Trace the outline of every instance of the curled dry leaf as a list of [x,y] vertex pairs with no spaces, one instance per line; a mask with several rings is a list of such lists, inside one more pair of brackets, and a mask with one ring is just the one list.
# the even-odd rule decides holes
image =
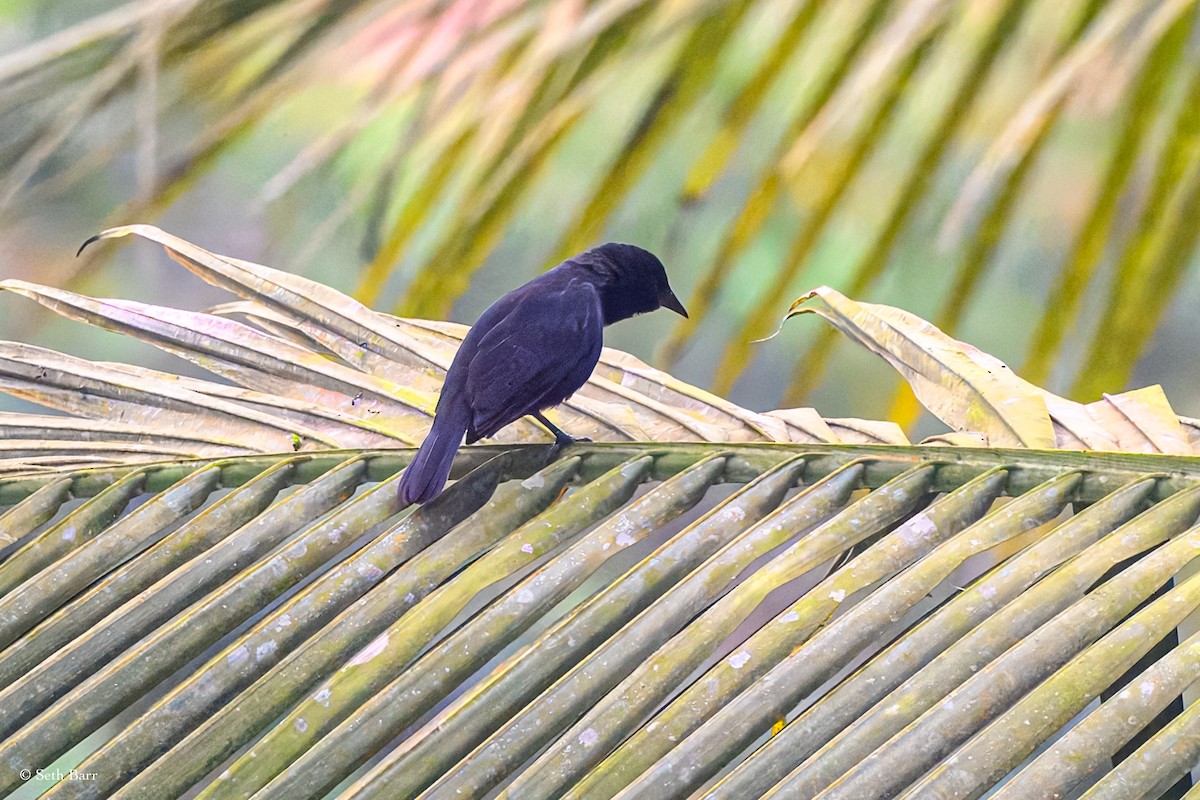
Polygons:
[[1104,398],[1087,405],[1059,397],[1020,378],[1000,360],[950,336],[917,315],[889,306],[857,302],[828,287],[821,287],[794,301],[784,320],[803,313],[815,313],[829,320],[844,334],[882,357],[902,374],[925,407],[957,432],[926,441],[964,446],[994,446],[1101,450],[1190,454],[1197,425],[1176,415],[1158,385]]
[[[0,342],[0,390],[72,416],[15,415],[0,420],[0,430],[10,433],[6,460],[38,466],[69,457],[71,465],[101,464],[114,458],[203,457],[330,448],[375,448],[418,444],[429,424],[442,378],[469,327],[448,322],[401,318],[380,313],[327,286],[284,271],[212,253],[151,226],[136,225],[107,231],[89,241],[135,235],[159,243],[173,259],[207,282],[228,290],[241,299],[201,313],[118,299],[102,299],[17,280],[0,281],[0,289],[31,299],[67,318],[140,339],[202,367],[232,385],[174,375],[132,365],[98,364],[32,345]],[[550,412],[565,428],[598,441],[755,442],[908,444],[900,429],[891,423],[851,420],[824,420],[812,409],[790,409],[763,414],[751,411],[679,380],[623,352],[606,348],[589,383],[566,403]],[[506,428],[495,437],[500,442],[549,441],[550,435],[528,418]]]
[[1190,438],[1180,419],[1173,411],[1161,387],[1156,385],[1116,395],[1105,395],[1103,399],[1085,406],[1093,417],[1103,423],[1106,429],[1116,434],[1118,449],[1125,451],[1189,454],[1192,450]]
[[[331,288],[284,271],[212,253],[149,225],[108,230],[94,239],[136,235],[161,244],[172,258],[206,281],[242,298],[204,313],[88,296],[14,280],[0,282],[0,288],[33,300],[68,318],[136,337],[201,366],[237,386],[178,376],[129,365],[95,363],[30,345],[0,342],[0,390],[73,416],[64,418],[8,414],[0,423],[7,435],[6,461],[35,467],[66,457],[73,464],[106,463],[114,458],[213,457],[243,453],[416,444],[429,424],[441,380],[468,328],[455,323],[401,318],[376,312]],[[886,359],[906,378],[923,404],[957,432],[933,440],[945,444],[1189,453],[1200,426],[1177,417],[1158,386],[1113,396],[1086,406],[1054,395],[1019,378],[1001,361],[945,334],[922,318],[893,307],[857,302],[823,286],[795,302],[785,317],[818,312],[851,338]],[[902,430],[892,422],[823,418],[811,408],[753,412],[675,378],[626,353],[606,348],[588,385],[551,414],[573,431],[600,441],[672,441],[909,444]],[[500,442],[547,441],[550,435],[531,420],[521,420],[495,437]]]
[[[957,431],[982,431],[995,446],[1054,448],[1054,433],[1044,400],[998,360],[951,338],[920,317],[889,306],[856,302],[827,287],[820,287],[794,302],[787,317],[814,312],[826,318],[847,336],[884,358],[904,376],[923,405]],[[820,304],[807,305],[814,297]]]

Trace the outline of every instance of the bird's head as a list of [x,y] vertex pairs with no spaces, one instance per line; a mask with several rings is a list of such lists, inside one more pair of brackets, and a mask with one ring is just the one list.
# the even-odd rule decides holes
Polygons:
[[605,325],[660,308],[667,308],[687,318],[687,311],[671,289],[664,266],[655,255],[637,246],[617,243],[607,243],[584,253],[572,260],[588,269],[594,276],[595,284],[600,294]]

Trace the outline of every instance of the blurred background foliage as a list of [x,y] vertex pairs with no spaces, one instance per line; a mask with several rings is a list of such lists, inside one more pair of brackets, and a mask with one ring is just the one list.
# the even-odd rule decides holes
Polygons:
[[[1181,414],[1200,416],[1200,363],[1194,356],[1200,288],[1189,278],[1200,228],[1200,53],[1194,0],[340,0],[0,0],[0,237],[4,276],[196,310],[226,298],[165,268],[156,249],[97,248],[75,261],[74,247],[101,228],[133,221],[152,222],[211,250],[295,271],[334,286],[383,311],[469,322],[497,295],[572,253],[605,240],[634,241],[660,254],[693,318],[685,323],[654,314],[614,328],[607,342],[756,410],[811,403],[827,415],[913,420],[911,396],[886,365],[813,322],[792,322],[773,341],[750,344],[772,330],[794,297],[826,283],[854,298],[904,307],[1004,360],[1030,381],[1085,403],[1130,386],[1160,382]],[[118,336],[87,334],[27,302],[0,298],[0,338],[34,342],[90,358],[132,360],[154,368],[170,357]]]

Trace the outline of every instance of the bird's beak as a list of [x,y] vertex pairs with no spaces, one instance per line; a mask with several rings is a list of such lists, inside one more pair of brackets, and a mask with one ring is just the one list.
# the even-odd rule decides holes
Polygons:
[[666,288],[660,294],[658,298],[661,307],[666,308],[675,312],[685,318],[688,318],[688,313],[683,305],[670,288]]

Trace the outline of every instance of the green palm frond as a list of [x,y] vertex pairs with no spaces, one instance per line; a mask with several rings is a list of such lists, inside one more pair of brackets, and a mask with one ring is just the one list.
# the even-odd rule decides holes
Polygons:
[[[75,768],[92,779],[39,785],[51,797],[171,797],[206,783],[202,796],[320,797],[340,784],[344,797],[478,797],[505,785],[503,797],[686,797],[707,784],[705,797],[808,796],[871,797],[939,790],[970,798],[1001,782],[1010,797],[1102,779],[1147,787],[1180,777],[1195,762],[1165,728],[1147,730],[1142,748],[1158,756],[1149,772],[1133,757],[1114,770],[1108,759],[1168,705],[1186,726],[1178,695],[1200,675],[1194,642],[1173,639],[1175,627],[1200,604],[1200,582],[1178,574],[1197,554],[1200,472],[1193,458],[971,449],[719,444],[578,445],[550,464],[540,446],[467,448],[456,464],[456,481],[437,501],[408,514],[398,507],[394,483],[407,452],[307,453],[64,472],[0,480],[9,555],[0,565],[0,696],[4,792],[22,785],[18,766]],[[1056,748],[1038,749],[1085,710]],[[1142,675],[1133,665],[1153,648],[1156,660]],[[852,556],[831,574],[822,567],[841,553]],[[1040,756],[1014,777],[1005,776],[1037,750]]]

